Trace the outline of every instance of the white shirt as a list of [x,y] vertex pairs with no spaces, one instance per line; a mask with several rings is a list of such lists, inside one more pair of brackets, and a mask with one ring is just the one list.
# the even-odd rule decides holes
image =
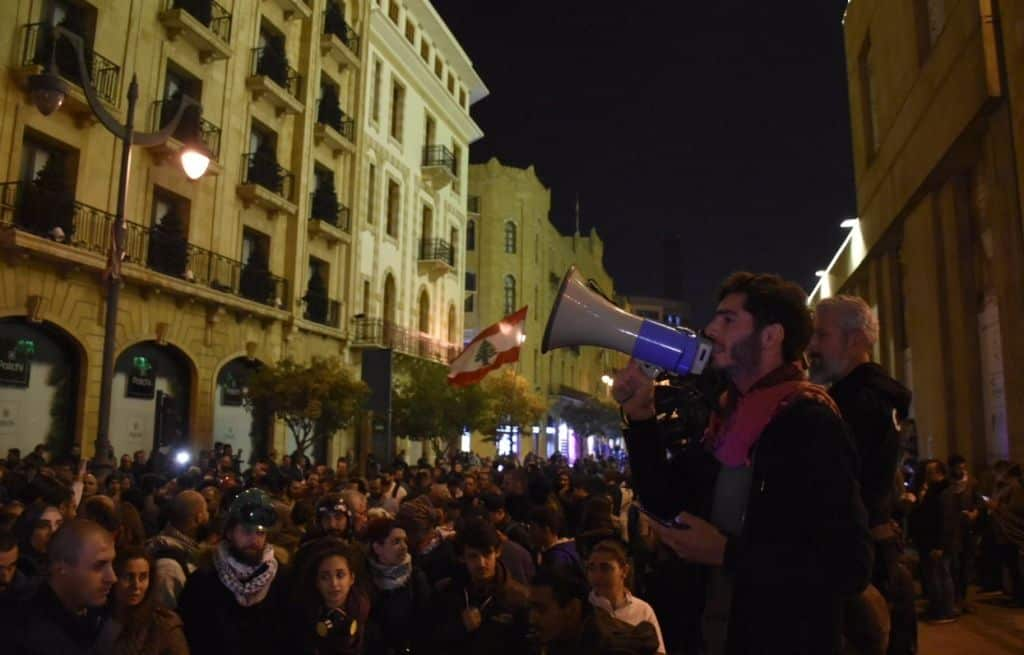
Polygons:
[[666,653],[661,631],[657,618],[651,606],[643,600],[634,597],[627,591],[625,595],[625,604],[619,608],[614,608],[608,600],[591,591],[589,601],[593,606],[609,613],[615,618],[628,624],[634,626],[646,621],[652,624],[658,637],[658,654]]

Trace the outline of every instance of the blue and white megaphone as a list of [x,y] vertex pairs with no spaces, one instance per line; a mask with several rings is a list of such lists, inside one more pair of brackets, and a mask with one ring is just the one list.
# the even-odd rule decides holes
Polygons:
[[547,324],[540,350],[545,353],[552,349],[585,345],[610,349],[629,354],[635,359],[648,364],[645,370],[653,377],[659,373],[658,369],[679,375],[703,373],[713,351],[711,343],[691,330],[673,327],[628,313],[614,304],[581,276],[573,265],[564,276]]

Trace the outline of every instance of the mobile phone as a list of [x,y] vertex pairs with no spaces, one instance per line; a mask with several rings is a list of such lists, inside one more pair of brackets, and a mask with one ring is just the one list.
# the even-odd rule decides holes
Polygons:
[[668,528],[685,530],[690,528],[690,526],[678,522],[674,519],[666,519],[657,515],[656,515],[644,508],[642,504],[637,503],[637,506],[640,512],[641,512],[651,520],[663,526]]
[[990,497],[983,495],[981,495],[981,498],[987,503],[991,501]]

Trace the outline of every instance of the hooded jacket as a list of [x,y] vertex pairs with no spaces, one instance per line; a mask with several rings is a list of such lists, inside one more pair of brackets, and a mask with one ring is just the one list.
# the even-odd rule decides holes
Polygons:
[[832,385],[829,392],[852,431],[859,458],[859,479],[862,499],[867,510],[869,528],[888,522],[892,516],[894,480],[898,464],[900,443],[899,422],[907,417],[911,400],[911,392],[903,385],[889,376],[882,367],[874,363],[866,363],[858,366],[846,376]]

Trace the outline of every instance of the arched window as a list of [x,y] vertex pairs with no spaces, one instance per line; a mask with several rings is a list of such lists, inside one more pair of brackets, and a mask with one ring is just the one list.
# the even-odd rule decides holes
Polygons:
[[447,334],[447,340],[449,344],[453,344],[457,343],[457,334],[456,311],[454,305],[450,305],[448,313]]
[[419,316],[418,327],[420,332],[425,334],[430,332],[430,301],[429,296],[426,290],[423,290],[420,295],[419,302]]
[[467,222],[466,239],[466,251],[475,251],[476,229],[476,223],[474,219]]
[[504,249],[506,253],[512,254],[516,253],[517,229],[515,223],[508,221],[505,224],[505,240]]
[[383,320],[390,323],[395,323],[396,310],[395,305],[395,282],[392,275],[388,274],[385,281],[383,299]]
[[504,281],[504,312],[506,316],[514,312],[516,307],[516,281],[513,275],[506,275]]

